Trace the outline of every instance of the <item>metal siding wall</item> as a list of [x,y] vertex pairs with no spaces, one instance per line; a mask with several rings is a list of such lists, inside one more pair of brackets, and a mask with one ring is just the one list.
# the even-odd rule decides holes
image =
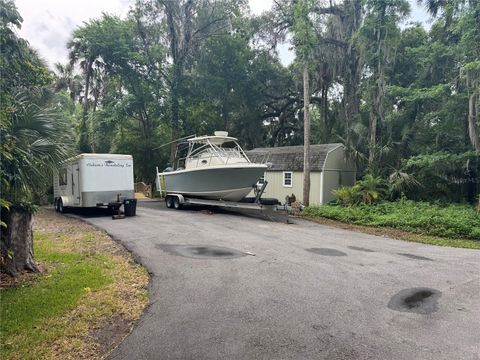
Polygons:
[[350,172],[342,171],[341,174],[341,184],[339,185],[346,186],[353,186],[355,183],[355,172]]
[[330,171],[326,170],[324,173],[323,182],[323,203],[325,204],[329,202],[335,198],[333,194],[332,195],[332,190],[338,188],[339,186],[340,175],[339,171]]
[[320,203],[321,178],[321,172],[313,172],[315,173],[311,173],[311,178],[310,199],[310,204],[313,205],[319,205]]
[[339,147],[329,153],[325,161],[324,169],[326,170],[330,169],[350,171],[354,171],[355,169],[354,164],[350,161],[345,161],[344,155],[344,151],[343,147]]
[[[292,181],[292,187],[283,187],[283,171],[267,171],[264,179],[268,181],[268,185],[264,193],[264,197],[276,198],[283,203],[287,195],[290,196],[294,194],[298,201],[303,201],[303,172],[293,172]],[[311,205],[316,205],[320,204],[320,172],[311,172],[311,178],[310,201]],[[252,197],[252,194],[248,195]]]
[[355,182],[355,167],[352,161],[345,161],[344,154],[344,147],[339,147],[329,153],[326,159],[324,169],[324,177],[322,186],[323,198],[323,203],[325,204],[334,199],[334,195],[332,194],[332,190],[336,189],[340,186],[352,186]]

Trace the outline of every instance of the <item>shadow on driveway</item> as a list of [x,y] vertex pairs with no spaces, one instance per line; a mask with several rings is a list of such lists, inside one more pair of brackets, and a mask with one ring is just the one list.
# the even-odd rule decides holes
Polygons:
[[[183,206],[181,210],[170,209],[166,208],[164,200],[137,201],[137,208],[140,207],[170,212],[174,211],[193,212],[200,212],[206,215],[225,214],[236,216],[250,217],[275,222],[287,222],[287,214],[282,211],[261,211],[238,209],[229,209],[216,206],[194,205]],[[290,224],[292,221],[292,216],[288,217]]]

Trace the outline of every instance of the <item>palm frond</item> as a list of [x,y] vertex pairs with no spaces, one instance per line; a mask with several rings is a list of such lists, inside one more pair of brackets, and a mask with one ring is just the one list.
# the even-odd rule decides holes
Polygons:
[[51,183],[52,171],[66,158],[72,155],[73,143],[73,135],[61,113],[49,104],[44,105],[41,98],[47,96],[42,89],[28,90],[23,89],[17,91],[13,99],[12,109],[6,124],[2,129],[1,138],[2,144],[7,145],[8,156],[3,156],[2,163],[2,178],[8,179],[8,183],[2,190],[6,191],[6,199],[13,202],[29,200],[34,192],[47,186]]
[[392,169],[394,170],[389,176],[389,181],[391,185],[393,192],[400,193],[421,186],[421,183],[416,180],[416,178],[412,175],[397,169]]

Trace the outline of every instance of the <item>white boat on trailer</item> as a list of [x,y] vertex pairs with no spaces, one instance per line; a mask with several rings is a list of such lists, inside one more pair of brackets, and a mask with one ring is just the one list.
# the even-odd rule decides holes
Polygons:
[[176,169],[159,173],[157,168],[157,188],[168,193],[174,193],[189,197],[217,200],[232,201],[239,201],[248,195],[266,169],[267,165],[251,162],[234,137],[229,137],[227,132],[215,132],[214,136],[204,136],[189,138],[184,142],[177,145],[177,157],[182,147],[187,145],[187,155],[178,160]]
[[[267,165],[258,163],[252,163],[234,137],[230,137],[227,132],[217,132],[212,136],[192,137],[177,145],[177,157],[183,145],[187,151],[186,156],[178,159],[176,170],[170,169],[161,172],[157,171],[156,184],[158,190],[164,195],[167,208],[179,209],[184,205],[200,205],[213,206],[236,209],[270,211],[287,210],[288,206],[282,206],[277,199],[266,199],[260,198],[268,183],[264,182],[261,188],[257,188],[257,182],[267,169]],[[257,196],[250,198],[245,198],[253,190]]]

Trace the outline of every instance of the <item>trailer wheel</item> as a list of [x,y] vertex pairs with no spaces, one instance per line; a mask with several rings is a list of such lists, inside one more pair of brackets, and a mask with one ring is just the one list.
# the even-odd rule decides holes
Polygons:
[[59,212],[58,205],[58,199],[54,199],[54,208],[56,212]]
[[61,198],[60,197],[57,201],[58,210],[60,213],[64,213],[66,212],[66,208],[63,206],[63,202]]
[[182,204],[180,202],[179,198],[177,197],[176,196],[173,200],[173,207],[177,210],[178,210],[182,208]]
[[167,209],[168,208],[172,208],[173,206],[173,200],[172,196],[167,196],[165,199]]

